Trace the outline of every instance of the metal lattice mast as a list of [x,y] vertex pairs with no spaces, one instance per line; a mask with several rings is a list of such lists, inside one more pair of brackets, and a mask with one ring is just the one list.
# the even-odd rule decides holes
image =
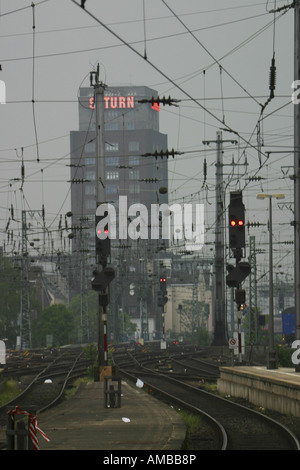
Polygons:
[[30,298],[29,275],[28,260],[27,239],[26,211],[22,211],[22,241],[21,264],[21,284],[20,307],[20,348],[22,349],[27,347],[31,347],[31,329],[30,306]]
[[[294,106],[294,240],[295,290],[295,338],[300,340],[300,109],[299,104]],[[295,0],[294,3],[294,80],[296,81],[300,79],[300,0]],[[298,364],[295,368],[297,373],[300,369]]]
[[192,295],[192,338],[195,329],[198,331],[200,323],[200,317],[199,319],[200,314],[199,309],[198,294],[198,290],[199,276],[197,272],[197,263],[193,261],[192,267],[193,279],[194,279]]
[[249,278],[249,302],[250,334],[250,344],[257,344],[258,340],[258,323],[257,300],[257,273],[256,258],[255,237],[251,236],[249,239],[250,248],[249,263],[250,261],[251,270]]
[[80,243],[81,265],[81,336],[81,340],[83,343],[88,342],[90,337],[89,326],[89,313],[88,296],[87,275],[87,271],[86,267],[87,263],[87,258],[86,239],[83,227],[81,227],[80,234]]

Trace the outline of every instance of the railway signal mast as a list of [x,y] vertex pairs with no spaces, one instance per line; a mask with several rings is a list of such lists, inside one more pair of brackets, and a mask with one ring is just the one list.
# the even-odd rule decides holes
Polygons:
[[228,213],[229,237],[229,247],[236,261],[236,265],[227,265],[228,274],[226,278],[226,283],[228,287],[235,288],[235,301],[237,305],[238,331],[238,350],[239,360],[241,363],[242,357],[242,338],[241,329],[242,307],[246,301],[246,296],[245,291],[242,287],[242,283],[251,272],[251,267],[249,263],[241,261],[245,254],[245,207],[243,203],[242,195],[242,191],[230,192],[230,200]]
[[107,307],[109,303],[109,285],[115,276],[114,269],[108,265],[110,258],[110,240],[109,227],[106,211],[102,215],[102,210],[105,206],[106,195],[105,190],[105,149],[104,132],[105,128],[104,119],[104,96],[105,86],[100,80],[100,69],[98,63],[96,72],[90,72],[90,85],[94,87],[94,98],[96,117],[96,202],[95,231],[96,261],[97,267],[93,274],[92,287],[98,294],[98,320],[99,324],[98,331],[98,360],[100,368],[100,374],[102,368],[108,365],[107,340]]
[[[295,103],[294,110],[294,177],[294,212],[295,216],[294,225],[294,254],[295,276],[295,336],[296,340],[300,340],[300,105]],[[294,81],[300,80],[300,0],[295,0],[294,3]],[[295,369],[296,373],[300,371],[300,366],[296,364]]]
[[222,346],[227,344],[226,322],[225,291],[224,266],[225,265],[224,242],[225,237],[224,232],[224,192],[223,169],[223,143],[228,142],[232,144],[236,144],[236,140],[223,140],[221,131],[218,131],[216,137],[217,137],[215,141],[203,141],[204,146],[215,142],[217,149],[216,178],[216,215],[215,258],[215,288],[214,311],[214,334],[213,345],[218,346]]

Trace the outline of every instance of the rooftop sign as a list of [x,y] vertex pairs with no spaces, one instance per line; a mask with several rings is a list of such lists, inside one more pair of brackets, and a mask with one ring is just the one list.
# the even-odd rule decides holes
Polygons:
[[[135,106],[134,96],[104,96],[105,109],[133,109]],[[89,97],[89,105],[90,109],[95,109],[94,98],[95,97],[91,97],[90,99]]]

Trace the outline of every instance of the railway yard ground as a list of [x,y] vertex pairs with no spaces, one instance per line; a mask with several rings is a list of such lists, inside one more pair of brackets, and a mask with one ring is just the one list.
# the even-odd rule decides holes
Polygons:
[[[208,450],[300,450],[300,418],[263,409],[249,403],[245,399],[220,396],[216,384],[220,375],[219,366],[230,366],[227,358],[220,359],[217,355],[203,356],[201,351],[182,352],[178,349],[167,351],[130,350],[126,349],[114,351],[113,358],[120,386],[121,407],[106,404],[107,397],[105,393],[107,382],[88,378],[84,371],[88,365],[83,360],[80,351],[72,352],[72,357],[65,353],[54,358],[48,358],[40,371],[35,362],[31,366],[33,375],[26,379],[25,394],[6,404],[10,407],[19,406],[26,410],[27,403],[36,404],[38,424],[50,440],[49,443],[37,432],[40,450],[95,450],[109,452],[127,452],[150,451],[191,453]],[[0,409],[0,443],[5,451],[6,429],[4,419],[7,407],[3,405]],[[66,400],[61,392],[72,387],[75,377],[84,377],[76,393]],[[27,368],[22,368],[20,378],[30,369],[27,364]],[[30,389],[35,385],[35,391]]]
[[166,450],[170,449],[177,450],[181,449],[186,434],[184,422],[178,413],[172,408],[132,385],[122,381],[121,408],[104,408],[104,387],[103,382],[89,382],[81,386],[75,395],[62,404],[40,415],[40,425],[50,438],[50,443],[40,439],[41,449],[48,450],[150,450],[159,449]]

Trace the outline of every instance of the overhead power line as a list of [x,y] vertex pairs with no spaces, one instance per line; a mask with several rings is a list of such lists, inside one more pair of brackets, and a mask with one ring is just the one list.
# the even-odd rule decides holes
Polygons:
[[[233,130],[230,126],[226,124],[219,118],[213,113],[207,109],[179,85],[157,66],[147,58],[147,59],[129,43],[126,41],[98,18],[95,15],[85,8],[84,11],[99,24],[111,34],[120,41],[133,52],[137,55],[144,61],[145,61],[155,70],[175,87],[182,93],[189,98],[214,119],[225,127],[225,130],[239,136],[241,140],[249,146],[256,150],[258,149],[237,132],[238,131]],[[75,1],[76,0],[71,0],[76,6],[81,8],[80,4]]]
[[203,44],[195,35],[185,24],[175,12],[171,8],[166,2],[165,0],[162,0],[163,3],[176,18],[181,24],[189,33],[196,41],[207,53],[214,61],[215,63],[219,65],[222,69],[239,87],[250,97],[259,105],[261,104],[242,86],[221,64],[218,59],[216,59],[210,51]]

